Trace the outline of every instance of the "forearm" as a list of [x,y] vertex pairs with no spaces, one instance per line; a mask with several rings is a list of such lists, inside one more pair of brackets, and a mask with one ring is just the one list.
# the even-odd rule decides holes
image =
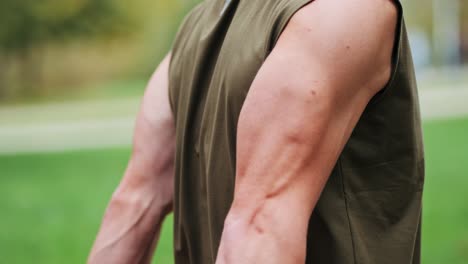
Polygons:
[[[164,218],[163,214],[159,214],[155,222],[154,226],[149,226],[148,224],[136,223],[132,226],[122,225],[120,229],[126,231],[119,233],[114,233],[106,232],[105,228],[103,228],[102,233],[98,237],[88,260],[88,264],[101,263],[120,263],[125,264],[136,263],[141,264],[150,262],[152,254],[158,240],[161,226]],[[104,227],[113,226],[112,220],[102,222]],[[141,218],[140,222],[149,222],[149,219]],[[152,224],[155,220],[151,220]]]
[[[134,185],[126,184],[119,187],[114,194],[105,213],[101,228],[89,257],[88,263],[116,263],[120,264],[149,263],[158,239],[161,227],[165,217],[172,209],[171,177],[164,177],[164,174],[172,173],[172,169],[169,169],[161,175],[155,176],[159,179],[149,183],[142,183]],[[127,172],[128,174],[137,172]]]
[[144,252],[144,254],[141,261],[140,260],[140,264],[150,264],[152,260],[153,255],[159,241],[161,231],[162,223],[158,223],[154,234],[152,235],[153,239],[152,243],[149,246]]

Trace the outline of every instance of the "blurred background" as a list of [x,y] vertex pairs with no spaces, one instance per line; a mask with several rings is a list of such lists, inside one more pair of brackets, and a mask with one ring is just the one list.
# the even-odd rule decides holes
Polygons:
[[[175,33],[183,16],[199,1],[193,0],[70,0],[66,1],[54,0],[0,0],[0,263],[84,263],[98,228],[105,207],[124,170],[129,156],[133,123],[140,99],[150,75],[170,48]],[[468,263],[468,207],[466,191],[468,184],[468,57],[468,0],[402,0],[416,66],[424,125],[424,135],[426,154],[426,187],[424,197],[423,236],[423,264],[451,263],[456,264]],[[172,264],[172,222],[170,217],[165,225],[154,263]]]

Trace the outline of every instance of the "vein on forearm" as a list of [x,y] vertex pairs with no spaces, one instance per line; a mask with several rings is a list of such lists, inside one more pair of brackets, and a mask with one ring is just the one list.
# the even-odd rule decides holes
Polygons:
[[[106,248],[109,248],[116,244],[123,239],[127,235],[131,232],[138,227],[141,222],[148,214],[151,209],[151,205],[154,201],[155,200],[155,196],[153,196],[144,206],[141,214],[129,224],[116,235],[112,237],[107,240],[103,241],[102,245],[98,248],[98,251],[102,250]],[[129,204],[125,205],[129,207]]]

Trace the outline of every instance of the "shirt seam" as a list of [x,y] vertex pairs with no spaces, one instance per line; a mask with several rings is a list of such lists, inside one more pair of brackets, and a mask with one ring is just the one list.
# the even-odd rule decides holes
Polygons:
[[352,249],[353,257],[353,263],[355,264],[357,263],[356,256],[356,250],[352,226],[351,225],[351,220],[350,216],[349,211],[348,201],[345,189],[344,176],[342,165],[341,156],[338,160],[339,172],[341,180],[343,199],[344,201],[346,214],[350,237]]
[[[265,46],[264,48],[265,54],[269,54],[272,51],[280,37],[283,32],[294,15],[296,13],[302,8],[315,0],[300,0],[293,3],[289,6],[284,7],[284,9],[279,12],[280,16],[277,18],[280,19],[276,33],[275,31],[275,27],[272,27],[268,35],[269,41],[265,41]],[[283,16],[281,16],[281,12],[285,12]]]

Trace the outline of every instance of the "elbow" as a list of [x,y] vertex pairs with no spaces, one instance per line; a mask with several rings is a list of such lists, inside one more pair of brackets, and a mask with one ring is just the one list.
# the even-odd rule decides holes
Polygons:
[[146,195],[142,192],[126,193],[120,193],[116,192],[112,197],[109,203],[108,208],[105,213],[105,218],[119,218],[123,216],[128,217],[134,218],[151,217],[155,216],[164,217],[172,212],[172,199],[166,199],[158,198],[158,194],[152,195]]
[[244,239],[255,239],[273,241],[282,244],[282,247],[288,248],[292,246],[297,248],[306,243],[307,230],[310,213],[303,208],[303,203],[298,200],[291,204],[291,200],[286,198],[290,196],[284,192],[286,190],[280,188],[264,195],[244,197],[240,196],[235,197],[234,201],[228,214],[224,222],[223,236],[229,241],[244,241]]
[[266,236],[275,239],[279,239],[282,235],[280,231],[277,227],[282,224],[288,224],[289,220],[283,215],[278,213],[278,211],[274,208],[276,205],[275,198],[267,197],[256,199],[250,196],[251,199],[243,201],[239,200],[235,201],[225,220],[223,232],[234,241],[242,241],[243,238],[248,237],[262,237]]
[[163,164],[147,166],[144,157],[137,157],[133,156],[125,173],[124,178],[113,194],[111,199],[110,204],[117,208],[124,210],[134,208],[144,210],[150,207],[164,214],[168,214],[172,211],[174,186],[173,177],[173,167],[171,162],[167,162]]
[[[257,263],[265,263],[272,260],[271,256],[277,256],[276,263],[304,263],[305,257],[306,233],[300,234],[292,234],[287,229],[285,225],[290,226],[290,222],[281,221],[281,219],[273,217],[269,218],[260,211],[254,216],[246,214],[239,215],[239,212],[233,212],[231,211],[226,218],[220,246],[218,254],[219,263],[240,263],[239,260],[250,259],[255,259]],[[257,252],[254,256],[250,255],[251,252]],[[278,257],[278,252],[285,253]]]
[[[135,198],[130,195],[117,190],[112,196],[109,203],[104,215],[104,219],[110,219],[108,220],[116,219],[120,219],[124,215],[128,215],[128,212],[132,211],[133,212],[141,212],[145,211],[144,202],[140,199]],[[136,214],[131,213],[134,215]]]
[[111,220],[114,219],[121,219],[128,223],[136,223],[145,218],[163,218],[169,214],[172,210],[172,199],[165,198],[165,194],[161,192],[157,193],[147,188],[131,188],[127,186],[120,186],[114,193],[111,198],[107,209],[103,218]]
[[266,233],[268,229],[268,220],[272,220],[264,217],[264,213],[262,210],[263,206],[251,207],[243,206],[238,203],[234,203],[226,218],[224,222],[223,234],[223,238],[228,241],[241,241],[247,237],[260,236]]

